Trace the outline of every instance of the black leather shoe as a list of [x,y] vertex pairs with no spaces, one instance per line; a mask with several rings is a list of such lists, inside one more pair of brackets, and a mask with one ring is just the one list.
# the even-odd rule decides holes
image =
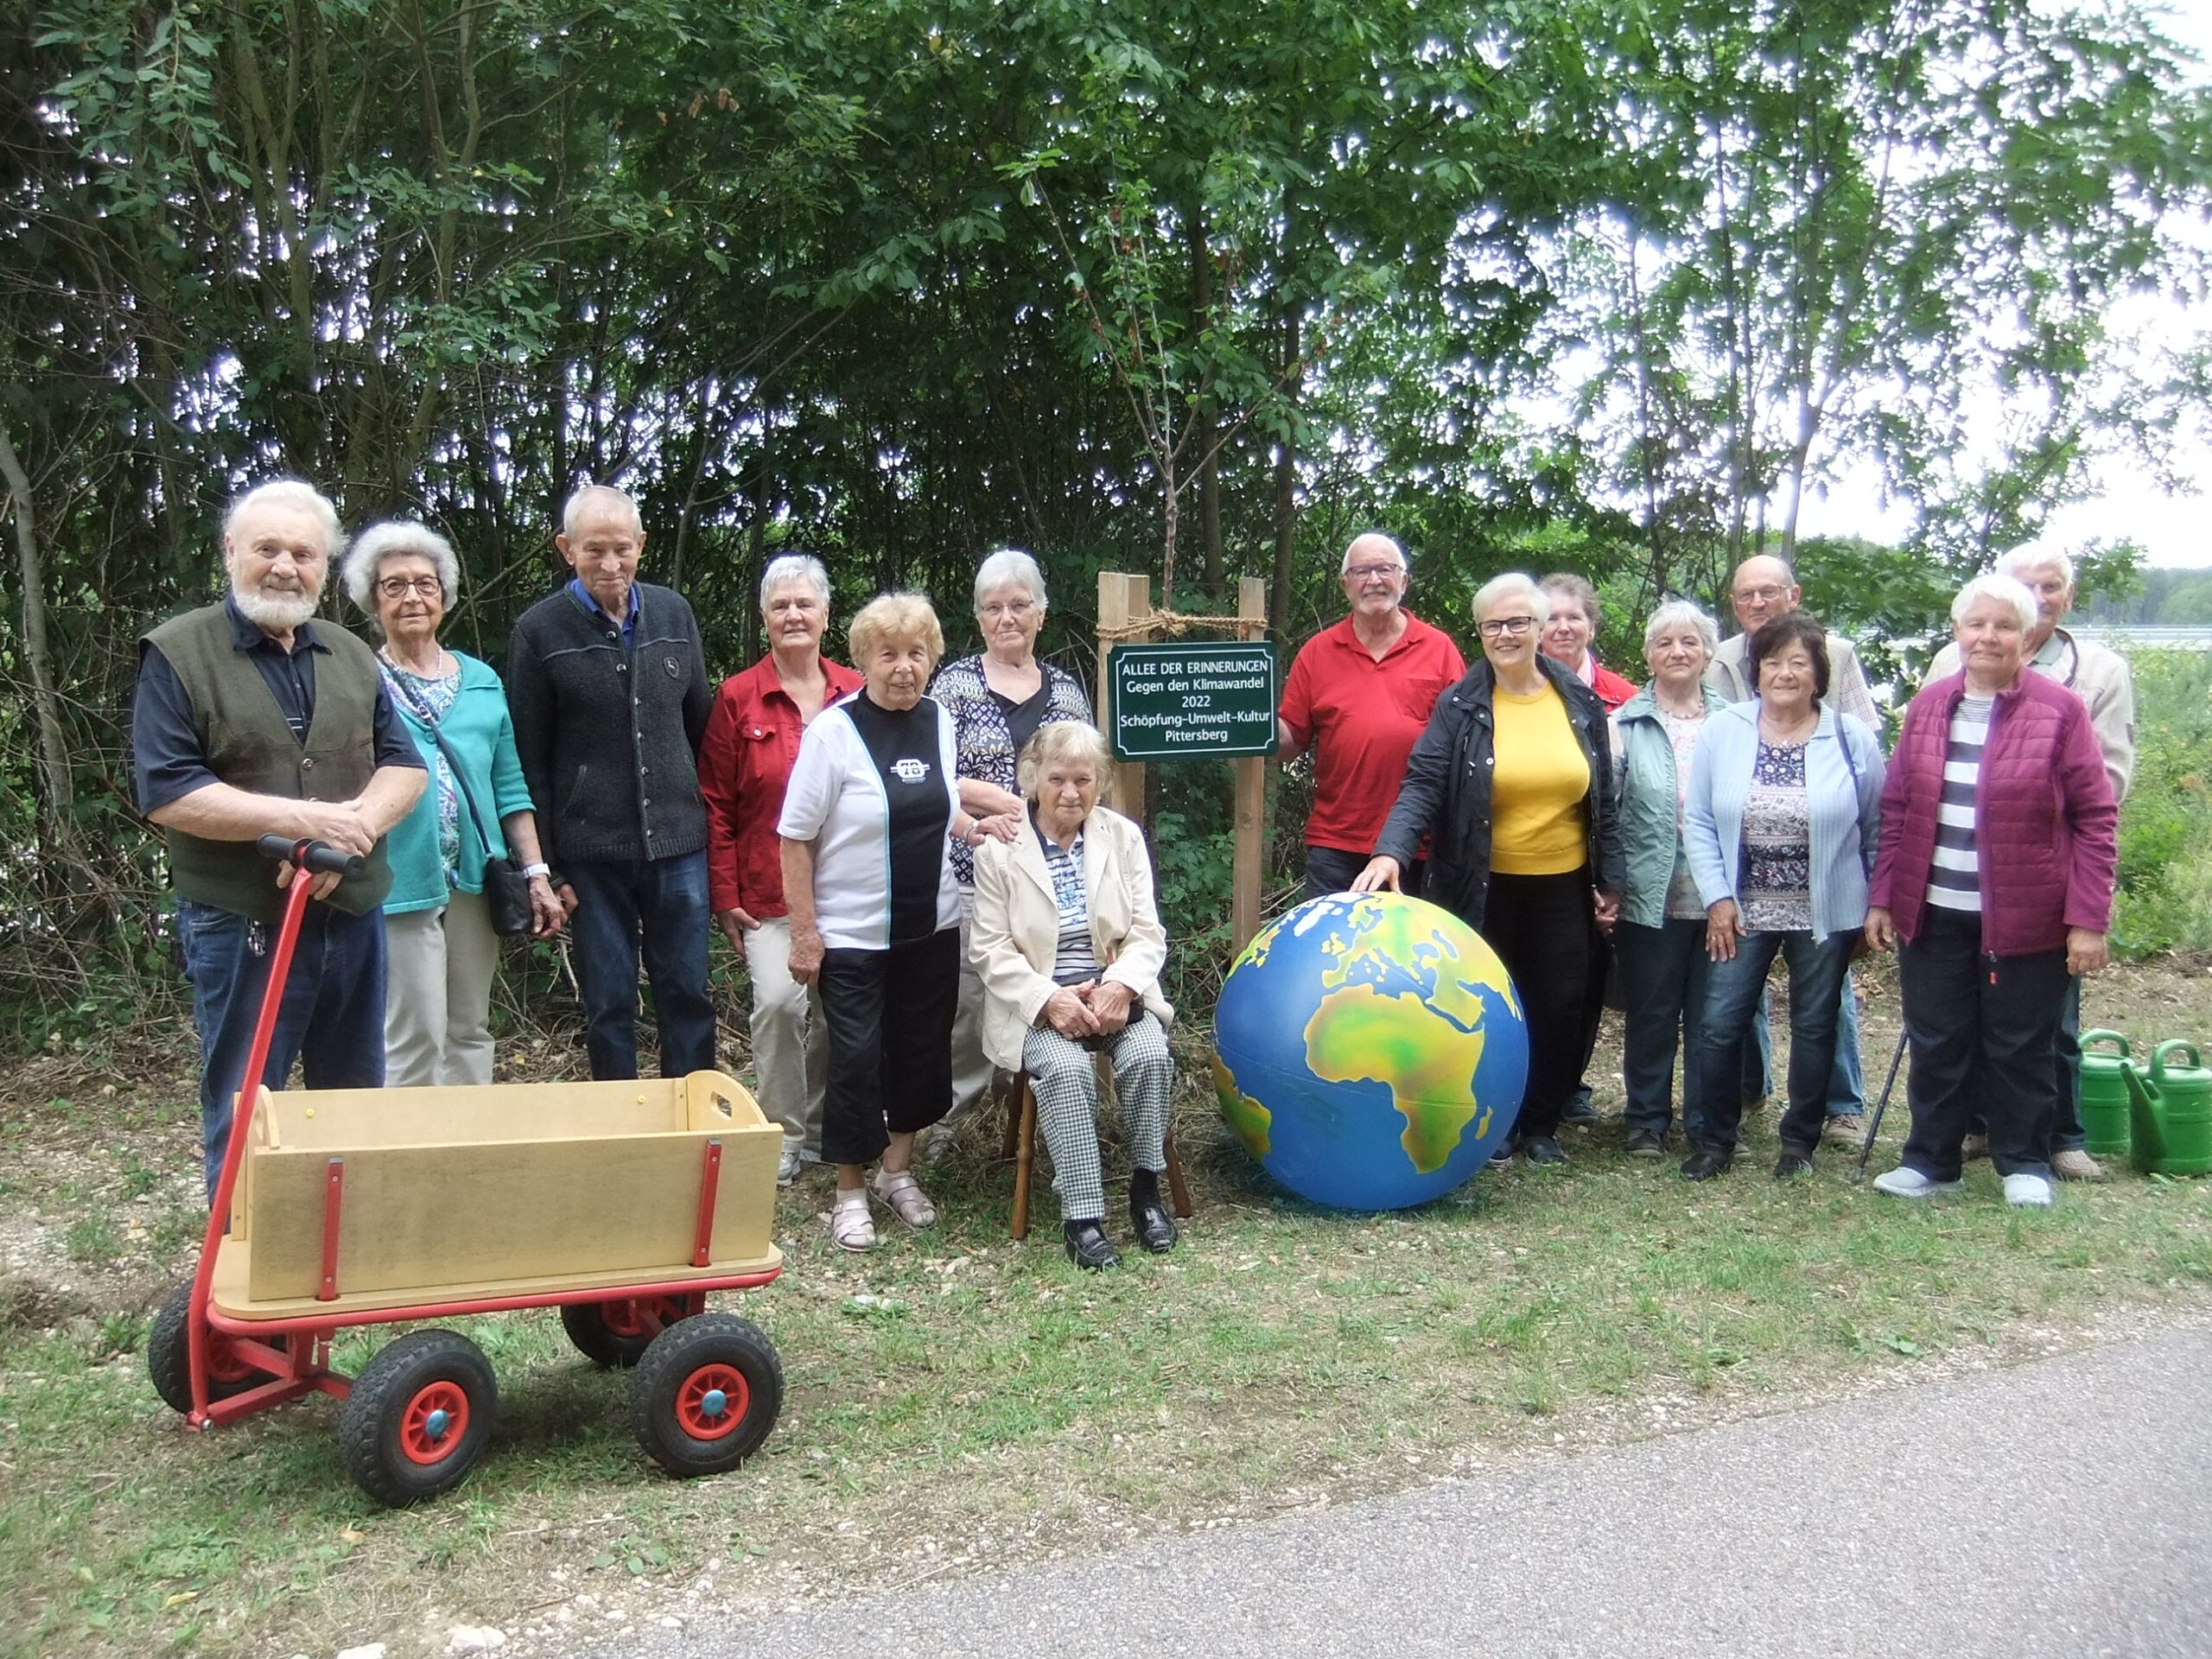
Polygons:
[[1164,1254],[1173,1249],[1179,1239],[1179,1231],[1160,1197],[1157,1172],[1135,1168],[1131,1174],[1129,1194],[1130,1217],[1138,1243],[1150,1254]]
[[1119,1266],[1120,1256],[1103,1232],[1099,1220],[1066,1220],[1063,1224],[1064,1242],[1069,1258],[1080,1268],[1095,1271]]
[[1586,1127],[1596,1123],[1600,1120],[1594,1105],[1592,1090],[1586,1085],[1579,1088],[1571,1097],[1562,1114],[1562,1122]]
[[1700,1147],[1687,1158],[1681,1167],[1681,1176],[1687,1180],[1701,1181],[1713,1179],[1726,1171],[1731,1160],[1732,1151]]
[[1489,1167],[1495,1169],[1503,1169],[1511,1167],[1516,1147],[1516,1138],[1509,1134],[1493,1151],[1488,1160]]
[[1813,1154],[1809,1150],[1786,1146],[1780,1152],[1773,1173],[1775,1179],[1780,1180],[1810,1175],[1815,1168]]
[[1624,1139],[1624,1150],[1629,1156],[1655,1160],[1663,1158],[1667,1153],[1666,1135],[1662,1132],[1645,1129],[1632,1132]]
[[1546,1135],[1530,1135],[1521,1141],[1518,1150],[1522,1157],[1532,1165],[1565,1165],[1569,1161],[1554,1137]]

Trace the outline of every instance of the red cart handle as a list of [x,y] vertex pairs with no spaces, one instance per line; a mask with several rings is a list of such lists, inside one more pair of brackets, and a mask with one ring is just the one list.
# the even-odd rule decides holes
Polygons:
[[[289,886],[282,921],[270,953],[268,980],[238,1092],[233,1102],[230,1132],[194,1279],[188,1317],[188,1354],[193,1408],[187,1422],[195,1427],[206,1427],[208,1396],[207,1314],[217,1255],[228,1225],[231,1204],[241,1167],[254,1103],[261,1085],[299,931],[314,883],[296,879]],[[346,876],[359,874],[367,861],[319,841],[270,835],[258,837],[256,849],[264,857],[292,864],[296,870]]]

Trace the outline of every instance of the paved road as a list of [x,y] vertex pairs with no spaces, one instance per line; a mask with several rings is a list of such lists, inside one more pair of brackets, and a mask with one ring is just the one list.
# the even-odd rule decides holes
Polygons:
[[2161,1656],[2212,1656],[2212,1331],[2198,1327],[2004,1371],[1518,1469],[1383,1500],[1152,1544],[1123,1553],[721,1627],[665,1633],[620,1650],[620,1659],[924,1656],[1187,1655],[1196,1658],[1716,1655]]

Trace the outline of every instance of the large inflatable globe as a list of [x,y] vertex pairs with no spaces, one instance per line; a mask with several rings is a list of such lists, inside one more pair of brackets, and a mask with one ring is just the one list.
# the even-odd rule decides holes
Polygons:
[[1363,1211],[1404,1208],[1435,1199],[1475,1174],[1509,1132],[1518,1111],[1528,1070],[1528,1040],[1518,995],[1500,961],[1480,936],[1449,912],[1420,900],[1388,893],[1334,895],[1306,901],[1257,934],[1232,968],[1217,1006],[1215,1077],[1223,1110],[1238,1140],[1277,1180],[1301,1198]]

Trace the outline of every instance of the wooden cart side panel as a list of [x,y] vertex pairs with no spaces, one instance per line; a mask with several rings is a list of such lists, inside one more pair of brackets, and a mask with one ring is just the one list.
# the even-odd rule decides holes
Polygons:
[[269,1096],[266,1109],[278,1123],[282,1145],[291,1149],[341,1151],[351,1147],[601,1138],[607,1135],[678,1132],[689,1128],[684,1083],[657,1080],[341,1090],[292,1090]]
[[694,1071],[682,1081],[688,1116],[688,1127],[694,1130],[717,1131],[734,1127],[763,1125],[768,1122],[753,1096],[735,1080],[716,1071]]
[[487,1144],[359,1147],[340,1152],[291,1147],[256,1154],[250,1297],[255,1304],[315,1294],[320,1281],[325,1181],[331,1156],[344,1157],[343,1207],[338,1258],[339,1288],[345,1293],[411,1287],[490,1287],[519,1279],[689,1267],[693,1255],[705,1143],[715,1137],[725,1143],[712,1253],[716,1262],[760,1257],[767,1252],[779,1131],[769,1126],[711,1137],[702,1134],[634,1135]]

